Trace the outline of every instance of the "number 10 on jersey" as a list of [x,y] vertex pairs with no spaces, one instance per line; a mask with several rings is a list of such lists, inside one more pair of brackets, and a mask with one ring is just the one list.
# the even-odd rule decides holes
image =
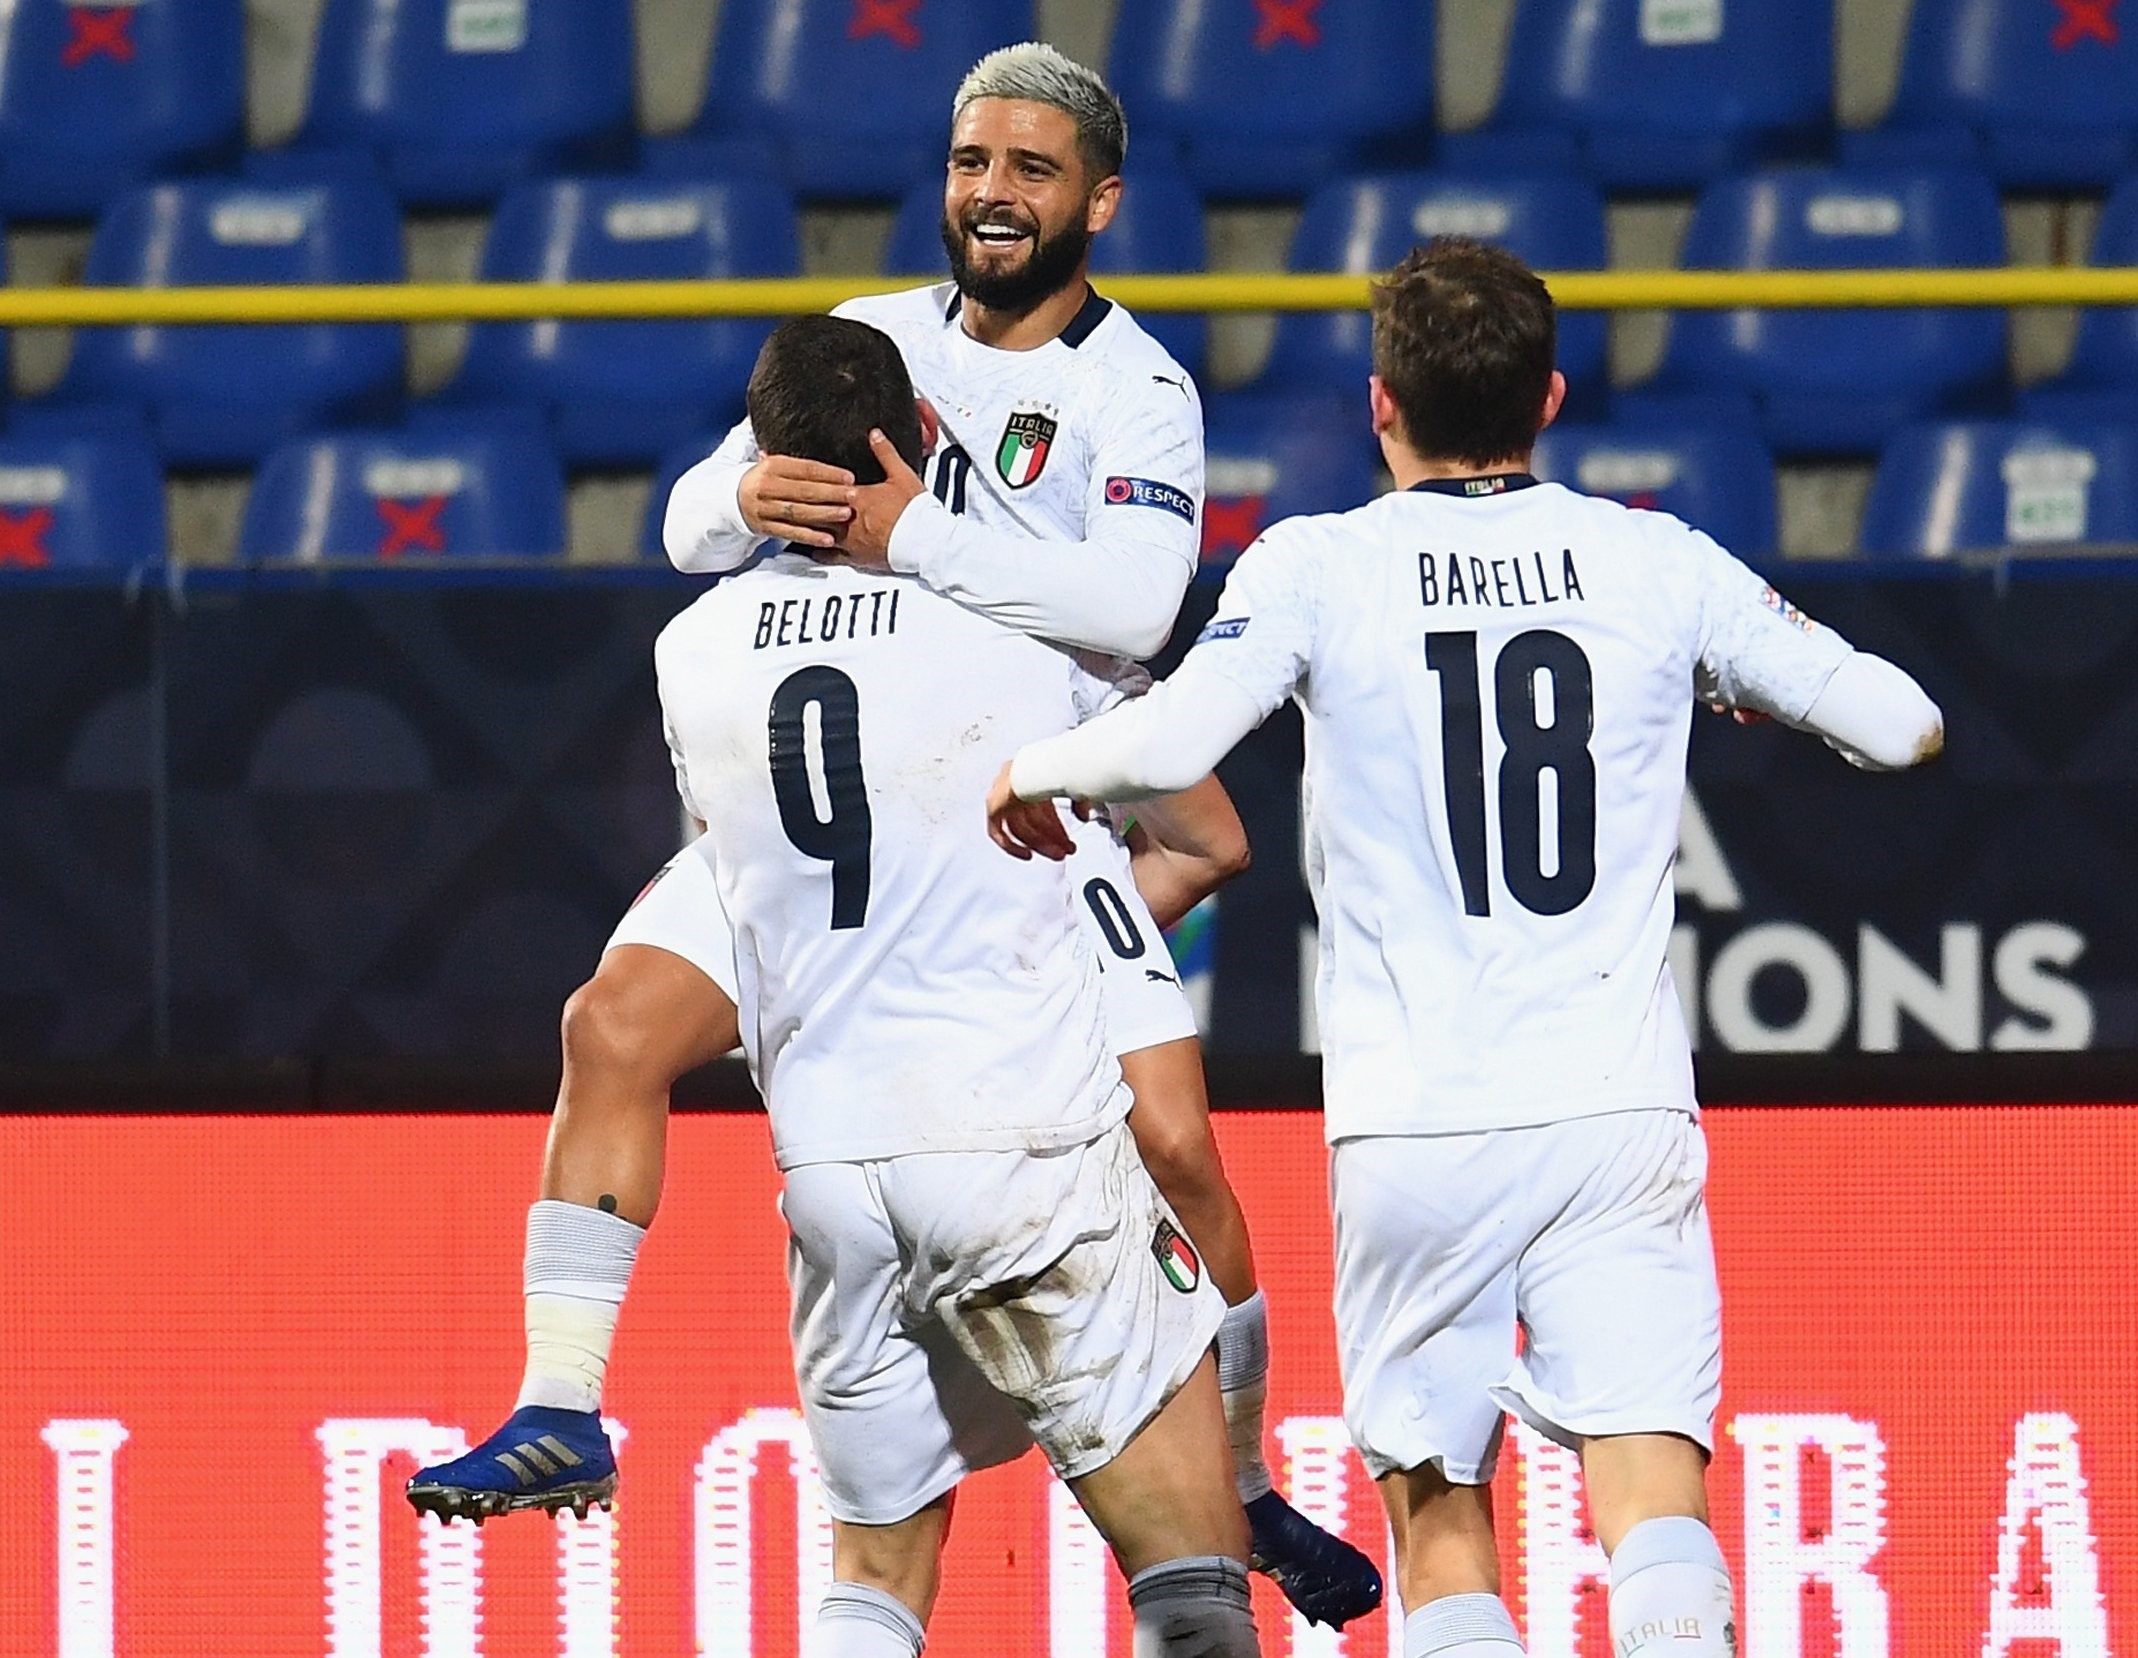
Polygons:
[[[1501,648],[1492,672],[1495,719],[1504,748],[1497,779],[1502,872],[1508,891],[1526,910],[1545,916],[1565,914],[1584,902],[1595,884],[1597,777],[1589,743],[1593,728],[1593,674],[1579,643],[1557,631],[1536,629],[1517,634]],[[1427,667],[1439,679],[1445,796],[1451,846],[1467,915],[1490,915],[1482,696],[1477,632],[1429,632],[1423,641]],[[1553,874],[1543,872],[1543,782],[1546,771],[1553,774],[1557,848]],[[1549,683],[1549,724],[1540,719],[1539,681]]]

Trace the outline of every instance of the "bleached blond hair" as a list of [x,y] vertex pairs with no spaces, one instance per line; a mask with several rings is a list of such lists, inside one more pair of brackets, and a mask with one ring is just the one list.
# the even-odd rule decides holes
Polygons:
[[961,81],[953,100],[953,124],[972,102],[987,97],[1035,102],[1063,111],[1075,121],[1079,149],[1095,180],[1119,173],[1127,150],[1127,122],[1121,103],[1099,74],[1044,43],[1026,42],[1001,48],[981,58]]

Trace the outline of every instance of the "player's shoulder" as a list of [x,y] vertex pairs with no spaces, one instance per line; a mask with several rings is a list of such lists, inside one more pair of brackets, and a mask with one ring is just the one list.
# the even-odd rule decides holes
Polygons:
[[940,333],[947,326],[956,292],[954,284],[947,282],[851,298],[833,308],[833,315],[867,323],[903,341],[917,335]]
[[1200,394],[1191,375],[1156,338],[1149,334],[1127,308],[1108,300],[1106,311],[1073,350],[1107,381],[1117,397],[1162,411],[1175,410],[1200,418]]

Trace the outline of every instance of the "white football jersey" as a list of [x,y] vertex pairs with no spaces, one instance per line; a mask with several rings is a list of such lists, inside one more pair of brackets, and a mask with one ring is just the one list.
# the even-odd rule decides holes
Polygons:
[[1291,519],[1272,527],[1239,561],[1194,654],[1272,710],[1295,692],[1306,717],[1305,842],[1321,930],[1317,991],[1329,1137],[1477,1131],[1660,1105],[1694,1109],[1689,1045],[1666,959],[1687,742],[1696,697],[1802,718],[1850,647],[1794,610],[1761,577],[1681,521],[1519,477],[1426,484],[1342,514]]
[[829,566],[790,552],[717,586],[667,625],[654,648],[660,694],[687,806],[706,823],[721,900],[733,925],[743,1044],[768,1107],[779,1165],[870,1159],[927,1151],[1049,1148],[1086,1142],[1125,1116],[1128,1096],[1105,1040],[1097,964],[1074,914],[1064,865],[1006,858],[987,838],[983,801],[991,781],[1019,744],[1064,730],[1090,711],[1090,678],[1065,653],[1003,628],[902,577]]

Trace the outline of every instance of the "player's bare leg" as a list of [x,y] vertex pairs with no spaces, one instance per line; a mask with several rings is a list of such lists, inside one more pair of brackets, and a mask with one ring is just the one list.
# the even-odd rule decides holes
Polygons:
[[684,958],[653,946],[624,944],[606,952],[593,978],[567,1001],[562,1024],[563,1075],[542,1171],[541,1197],[529,1211],[525,1265],[526,1364],[516,1409],[503,1427],[465,1456],[418,1472],[407,1491],[420,1511],[480,1520],[519,1509],[576,1509],[609,1501],[616,1487],[613,1454],[598,1416],[606,1364],[636,1254],[658,1204],[663,1175],[670,1088],[677,1078],[736,1045],[737,1012],[723,990]]
[[1693,1441],[1674,1434],[1630,1434],[1587,1438],[1581,1449],[1592,1524],[1611,1561],[1610,1620],[1614,1650],[1629,1656],[1667,1650],[1675,1658],[1726,1658],[1736,1652],[1733,1588],[1728,1568],[1707,1522],[1706,1455]]
[[887,1525],[863,1525],[833,1520],[834,1580],[819,1606],[814,1633],[808,1644],[810,1658],[917,1658],[940,1583],[940,1556],[948,1537],[954,1493],[947,1493],[907,1518]]
[[1199,1041],[1190,1037],[1125,1053],[1119,1061],[1136,1100],[1128,1121],[1146,1168],[1185,1228],[1229,1307],[1217,1339],[1217,1372],[1239,1496],[1253,1525],[1253,1566],[1269,1574],[1308,1618],[1337,1627],[1378,1607],[1384,1591],[1378,1571],[1364,1554],[1306,1520],[1276,1493],[1262,1452],[1268,1349],[1266,1305],[1259,1291],[1245,1216],[1224,1171],[1212,1128]]
[[1096,1471],[1070,1482],[1070,1488],[1111,1548],[1127,1582],[1135,1617],[1135,1657],[1256,1658],[1259,1652],[1245,1573],[1251,1538],[1220,1449],[1226,1433],[1214,1364],[1207,1358],[1165,1406],[1117,1456]]
[[1408,1612],[1404,1626],[1403,1658],[1520,1658],[1522,1649],[1510,1615],[1499,1597],[1499,1565],[1489,1485],[1461,1485],[1448,1482],[1431,1464],[1382,1476],[1378,1484],[1391,1525],[1400,1594]]

